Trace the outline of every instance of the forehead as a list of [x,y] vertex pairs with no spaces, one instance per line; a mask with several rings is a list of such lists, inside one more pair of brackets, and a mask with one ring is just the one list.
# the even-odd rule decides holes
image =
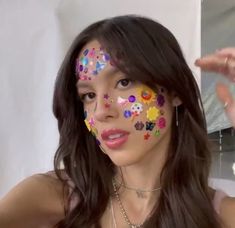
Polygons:
[[84,55],[84,51],[87,49],[91,50],[91,49],[95,48],[93,49],[99,50],[101,47],[101,43],[100,45],[99,41],[95,40],[91,40],[93,41],[88,42],[82,49],[78,56],[79,59],[83,57]]

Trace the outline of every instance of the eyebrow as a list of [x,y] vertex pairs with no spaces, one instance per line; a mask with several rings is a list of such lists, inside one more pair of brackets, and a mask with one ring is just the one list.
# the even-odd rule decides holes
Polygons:
[[[90,82],[78,80],[76,84],[76,87],[79,88],[88,88],[92,86],[93,82],[91,80]],[[107,70],[106,71],[105,73],[107,76],[108,77],[112,76],[114,73],[114,76],[121,71],[117,68],[115,67],[113,67]],[[96,75],[95,77],[97,77]],[[98,76],[99,78],[99,75]]]

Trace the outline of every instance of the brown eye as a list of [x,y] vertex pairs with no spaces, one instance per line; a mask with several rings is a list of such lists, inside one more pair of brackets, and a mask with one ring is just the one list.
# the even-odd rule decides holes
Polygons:
[[117,87],[120,88],[126,88],[130,86],[131,84],[131,80],[124,78],[126,79],[122,79],[117,82]]
[[84,102],[91,102],[95,97],[96,96],[95,93],[91,92],[87,93],[80,95],[81,100]]

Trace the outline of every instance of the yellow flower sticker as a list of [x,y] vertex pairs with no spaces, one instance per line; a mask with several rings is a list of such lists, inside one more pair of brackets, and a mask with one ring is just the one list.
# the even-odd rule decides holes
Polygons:
[[146,86],[141,86],[143,87],[138,88],[138,97],[139,101],[145,104],[150,104],[150,103],[155,101],[156,95],[156,93],[150,88]]
[[155,121],[160,115],[161,114],[159,109],[155,107],[150,107],[147,111],[147,117],[149,121]]
[[84,121],[88,130],[91,131],[91,126],[87,119],[84,120]]

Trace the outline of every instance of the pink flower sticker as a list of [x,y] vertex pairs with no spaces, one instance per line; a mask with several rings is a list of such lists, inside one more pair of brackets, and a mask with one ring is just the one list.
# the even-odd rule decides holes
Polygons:
[[157,122],[159,122],[157,124],[160,129],[161,129],[165,128],[166,124],[166,121],[164,117],[162,117],[160,118],[159,119]]

